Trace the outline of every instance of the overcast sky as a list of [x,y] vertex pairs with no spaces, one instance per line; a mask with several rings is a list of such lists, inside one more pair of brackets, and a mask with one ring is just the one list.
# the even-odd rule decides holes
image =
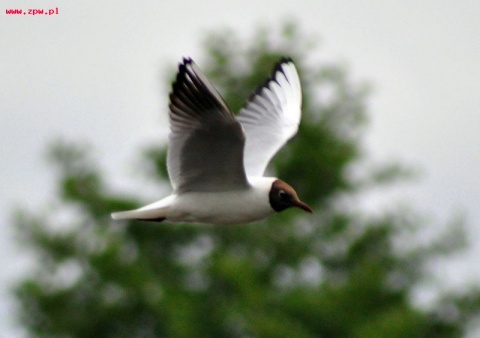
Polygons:
[[[167,69],[173,70],[182,56],[191,56],[202,66],[201,42],[205,32],[229,27],[247,38],[259,24],[276,29],[284,19],[296,19],[304,32],[320,37],[321,47],[314,57],[344,62],[356,80],[369,80],[375,88],[369,102],[370,127],[367,134],[366,145],[373,158],[379,161],[394,159],[421,169],[421,179],[399,189],[394,195],[429,217],[433,224],[440,224],[456,213],[465,215],[472,246],[466,258],[456,260],[453,279],[478,278],[478,268],[470,268],[480,257],[479,235],[480,203],[480,2],[473,0],[378,1],[316,0],[277,1],[239,0],[224,2],[205,0],[200,2],[160,0],[131,1],[11,0],[0,9],[0,106],[1,122],[0,211],[3,221],[0,236],[0,331],[8,337],[21,337],[20,333],[13,329],[12,302],[8,299],[7,288],[19,275],[25,260],[12,242],[11,213],[15,206],[24,205],[35,210],[44,207],[50,198],[54,176],[43,160],[47,142],[57,136],[91,143],[116,187],[132,189],[138,181],[128,181],[135,169],[136,149],[147,143],[163,139],[167,132],[167,87],[162,83]],[[6,8],[57,8],[59,15],[5,15]]]

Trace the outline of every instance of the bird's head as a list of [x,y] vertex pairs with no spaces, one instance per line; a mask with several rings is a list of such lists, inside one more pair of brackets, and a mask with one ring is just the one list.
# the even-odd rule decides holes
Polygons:
[[297,207],[302,209],[310,213],[313,212],[312,208],[308,205],[300,200],[296,192],[290,185],[285,182],[278,179],[273,182],[270,190],[269,197],[270,204],[273,209],[278,212],[282,211],[290,207]]

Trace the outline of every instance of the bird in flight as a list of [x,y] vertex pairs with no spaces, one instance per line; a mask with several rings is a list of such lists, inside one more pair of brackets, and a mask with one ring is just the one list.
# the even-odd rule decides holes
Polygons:
[[180,66],[170,94],[169,114],[170,128],[167,167],[173,190],[172,194],[158,201],[134,210],[115,212],[111,215],[114,220],[133,219],[148,221],[160,221],[224,224],[246,223],[260,220],[291,207],[297,207],[311,213],[312,208],[300,200],[295,191],[289,184],[275,177],[265,177],[264,173],[270,160],[285,143],[297,133],[301,117],[301,85],[295,65],[290,58],[283,58],[275,65],[271,77],[253,93],[236,117],[219,93],[194,62],[189,58],[184,58]]

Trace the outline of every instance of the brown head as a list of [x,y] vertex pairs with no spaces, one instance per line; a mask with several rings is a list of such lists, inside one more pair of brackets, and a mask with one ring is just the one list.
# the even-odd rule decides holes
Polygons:
[[269,195],[269,201],[271,206],[275,211],[279,212],[290,207],[297,207],[311,213],[313,212],[312,208],[298,198],[296,191],[288,184],[281,180],[278,179],[273,182]]

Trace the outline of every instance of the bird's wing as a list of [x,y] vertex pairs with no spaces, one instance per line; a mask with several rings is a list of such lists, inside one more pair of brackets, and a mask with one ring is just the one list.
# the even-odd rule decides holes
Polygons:
[[172,186],[177,193],[192,191],[223,191],[239,189],[248,187],[243,161],[245,137],[242,127],[220,95],[214,87],[191,59],[184,59],[180,65],[176,80],[173,84],[170,96],[169,114],[170,122],[169,146],[167,160],[167,166]]
[[299,77],[292,59],[282,58],[275,67],[271,76],[266,83],[258,88],[239,113],[237,117],[243,127],[246,134],[246,143],[244,157],[244,165],[247,176],[262,176],[270,160],[283,145],[297,132],[301,116],[301,87]]

